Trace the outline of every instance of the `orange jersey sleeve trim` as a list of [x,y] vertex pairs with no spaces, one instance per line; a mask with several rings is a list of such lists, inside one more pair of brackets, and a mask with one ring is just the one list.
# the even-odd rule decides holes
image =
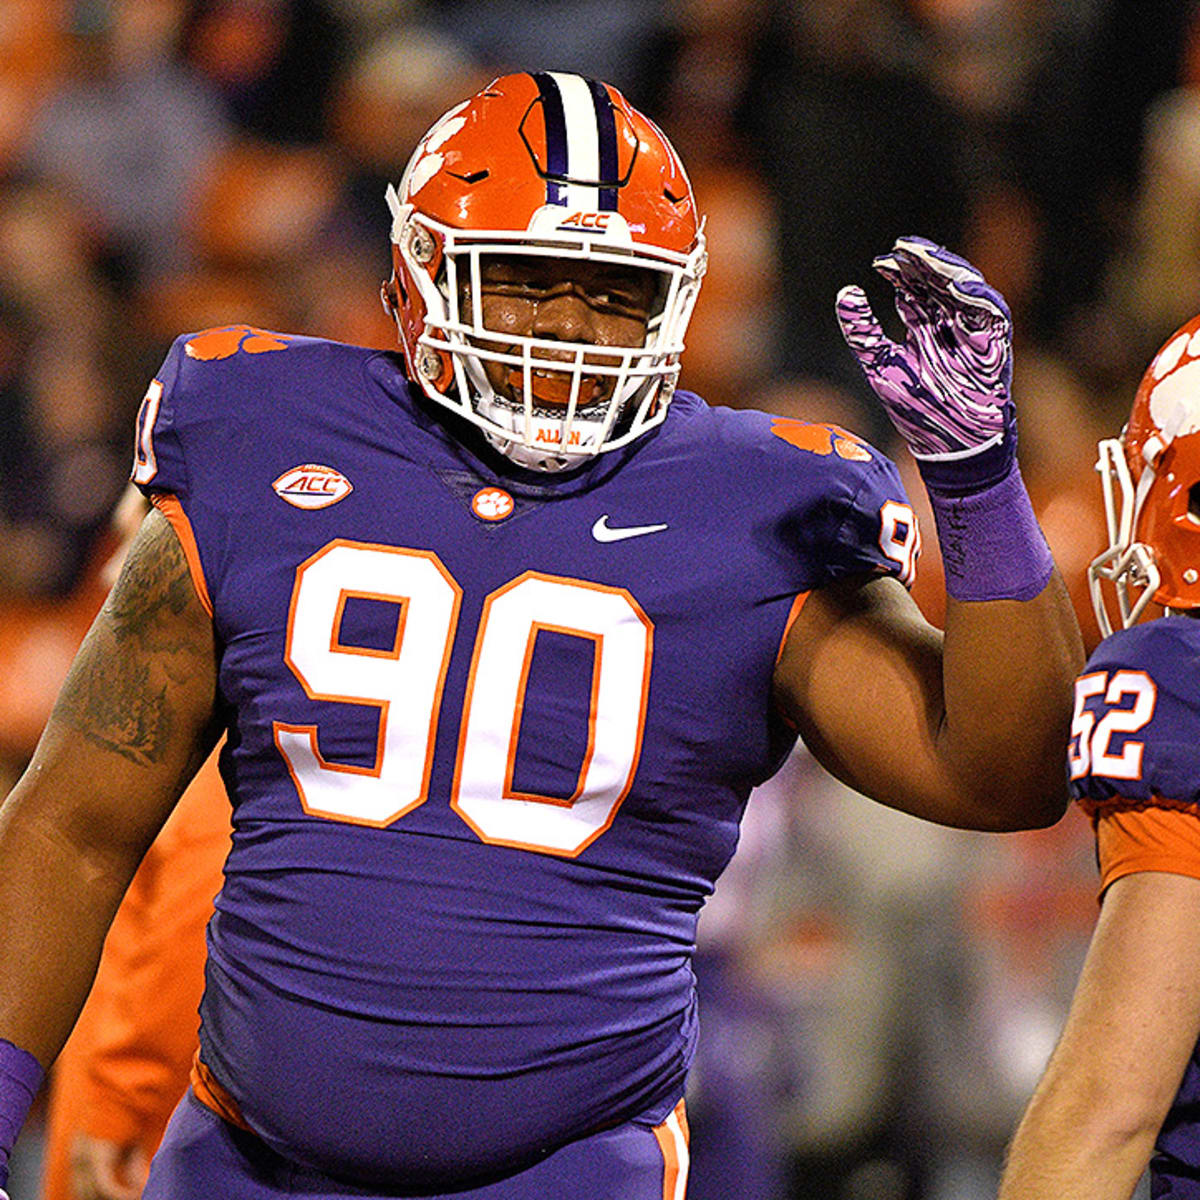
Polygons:
[[156,493],[151,496],[151,502],[170,522],[178,537],[184,551],[195,590],[202,605],[209,616],[213,617],[213,610],[194,533],[187,517],[178,498],[168,493]]
[[193,1092],[198,1100],[217,1115],[227,1122],[248,1132],[252,1132],[242,1116],[238,1104],[214,1077],[209,1069],[201,1060],[198,1050],[194,1058],[190,1078],[190,1082]]
[[806,591],[798,594],[795,598],[790,609],[779,644],[775,660],[777,665],[782,658],[790,632],[804,605],[811,592]]
[[1141,806],[1133,809],[1104,808],[1095,817],[1102,890],[1121,877],[1143,871],[1158,871],[1200,878],[1200,816],[1193,807],[1171,806]]
[[[795,622],[799,616],[806,601],[811,593],[806,591],[798,594],[793,601],[781,636],[775,659],[775,666],[777,669],[785,652],[788,638]],[[788,728],[795,732],[797,727],[794,721],[784,712],[776,702],[773,709]]]
[[665,1122],[652,1128],[664,1160],[663,1200],[685,1200],[690,1161],[689,1154],[690,1137],[684,1100],[681,1099]]

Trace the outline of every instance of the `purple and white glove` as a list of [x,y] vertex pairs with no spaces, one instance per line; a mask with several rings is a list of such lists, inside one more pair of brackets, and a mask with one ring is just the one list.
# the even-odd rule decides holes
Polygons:
[[849,285],[837,295],[836,311],[844,337],[892,421],[912,451],[926,486],[937,526],[948,594],[960,601],[1029,600],[1041,593],[1053,570],[1052,558],[1039,528],[1016,463],[1016,420],[1011,395],[1013,322],[1004,298],[968,262],[925,238],[900,237],[890,253],[876,257],[872,266],[894,287],[896,308],[907,332],[902,343],[893,342],[884,333],[861,288]]
[[921,237],[899,238],[890,252],[874,259],[873,268],[894,286],[896,307],[907,332],[902,344],[886,337],[862,289],[854,284],[840,290],[835,307],[843,335],[892,421],[915,457],[928,487],[947,494],[967,495],[994,485],[1013,469],[1016,447],[1015,411],[1011,398],[1012,320],[1004,299],[968,261]]

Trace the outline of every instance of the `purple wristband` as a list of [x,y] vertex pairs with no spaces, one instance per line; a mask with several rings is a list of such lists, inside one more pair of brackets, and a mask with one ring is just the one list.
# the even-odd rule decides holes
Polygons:
[[44,1076],[42,1067],[34,1056],[0,1037],[0,1189],[7,1185],[9,1156]]
[[961,496],[945,495],[933,487],[927,488],[935,518],[948,595],[959,601],[1031,600],[1045,588],[1055,565],[1035,515],[1016,463],[1003,479],[984,490]]

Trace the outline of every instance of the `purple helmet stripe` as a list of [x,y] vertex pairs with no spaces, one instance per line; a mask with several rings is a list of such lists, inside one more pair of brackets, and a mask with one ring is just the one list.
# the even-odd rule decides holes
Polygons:
[[618,148],[615,113],[611,99],[604,85],[596,80],[588,79],[588,85],[591,92],[596,113],[599,156],[599,209],[616,211],[617,207],[619,173]]
[[533,77],[538,86],[542,105],[547,151],[547,203],[565,205],[566,199],[561,182],[566,179],[568,171],[568,150],[566,121],[562,98],[557,83],[547,72],[536,72]]

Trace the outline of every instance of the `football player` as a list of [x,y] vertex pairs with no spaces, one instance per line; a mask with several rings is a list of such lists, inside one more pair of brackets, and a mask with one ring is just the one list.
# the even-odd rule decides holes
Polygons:
[[1001,298],[961,259],[922,239],[903,239],[876,264],[894,286],[907,333],[899,344],[885,337],[858,288],[838,299],[847,339],[924,468],[939,514],[951,596],[946,636],[925,624],[908,595],[920,540],[893,464],[844,430],[710,407],[676,386],[684,335],[706,264],[702,224],[685,171],[664,135],[609,85],[551,71],[501,77],[434,124],[389,195],[395,270],[382,295],[397,323],[403,356],[238,326],[180,337],[148,390],[137,421],[134,479],[155,505],[73,667],[38,750],[0,820],[0,1147],[6,1148],[85,996],[108,920],[143,850],[219,733],[235,832],[209,939],[200,1051],[191,1083],[151,1168],[146,1197],[451,1196],[485,1200],[680,1199],[687,1184],[687,1130],[681,1095],[697,1029],[691,960],[698,912],[733,850],[747,792],[781,765],[799,732],[830,770],[880,801],[934,820],[988,830],[1052,823],[1067,801],[1054,752],[1069,728],[1069,685],[1082,659],[1078,630],[1016,469],[1008,313]]
[[1145,372],[1121,438],[1101,441],[1099,459],[1111,546],[1090,566],[1089,577],[1098,620],[1106,636],[1077,680],[1069,754],[1070,789],[1096,829],[1102,906],[1064,1031],[1014,1137],[1001,1190],[1002,1200],[1128,1200],[1149,1163],[1154,1198],[1200,1198],[1200,812],[1200,510],[1200,316],[1170,337]]

